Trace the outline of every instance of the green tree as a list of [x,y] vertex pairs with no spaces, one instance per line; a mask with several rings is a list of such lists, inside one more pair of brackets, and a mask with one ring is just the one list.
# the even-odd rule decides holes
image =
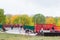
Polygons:
[[60,17],[57,17],[56,20],[56,26],[60,26]]
[[58,17],[55,17],[55,25],[57,25],[58,19]]
[[0,9],[0,24],[4,24],[5,20],[4,9]]
[[44,24],[45,22],[45,16],[41,14],[36,14],[35,16],[34,14],[33,20],[35,24]]

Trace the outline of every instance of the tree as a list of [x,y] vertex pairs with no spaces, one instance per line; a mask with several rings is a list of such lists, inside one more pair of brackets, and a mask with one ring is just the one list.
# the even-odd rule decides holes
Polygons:
[[44,24],[45,22],[45,16],[41,14],[38,14],[34,15],[33,19],[35,24]]
[[12,20],[13,24],[20,24],[21,23],[20,18],[20,16],[16,15],[14,19]]
[[55,25],[57,25],[58,19],[58,17],[55,17]]
[[60,26],[60,17],[57,17],[56,20],[56,25],[59,26]]
[[29,25],[29,20],[30,20],[28,15],[24,14],[26,15],[21,15],[21,23],[24,25]]
[[4,24],[5,20],[4,9],[0,9],[0,24]]
[[6,24],[11,24],[11,16],[13,15],[7,14],[6,15],[6,19],[5,17]]
[[53,17],[46,17],[45,21],[46,19],[45,23],[48,24],[55,24],[55,18]]
[[32,15],[30,18],[29,16],[29,24],[30,26],[34,26],[34,23]]

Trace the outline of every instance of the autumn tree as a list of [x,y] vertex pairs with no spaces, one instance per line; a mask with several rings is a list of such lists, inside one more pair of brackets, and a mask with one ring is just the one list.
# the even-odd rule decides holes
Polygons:
[[55,24],[56,22],[55,23],[55,18],[53,17],[46,17],[45,22],[47,24]]
[[17,16],[13,16],[15,17],[12,22],[14,23],[12,24],[21,24],[21,19],[19,15],[15,15]]
[[34,26],[33,16],[30,16],[29,19],[29,24],[30,26]]
[[26,15],[21,15],[21,23],[24,25],[29,25],[29,20],[30,20],[28,15],[24,14]]

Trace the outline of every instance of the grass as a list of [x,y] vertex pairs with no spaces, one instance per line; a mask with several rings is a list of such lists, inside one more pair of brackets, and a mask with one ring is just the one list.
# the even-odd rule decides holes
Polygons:
[[52,37],[46,36],[29,36],[16,34],[12,34],[0,33],[0,40],[60,40],[60,36],[52,36],[54,37],[50,36]]

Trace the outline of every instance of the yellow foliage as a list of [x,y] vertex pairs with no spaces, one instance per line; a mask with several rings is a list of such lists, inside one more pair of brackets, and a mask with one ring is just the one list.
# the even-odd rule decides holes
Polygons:
[[6,18],[5,22],[6,20],[6,24],[8,24],[10,19],[7,17]]
[[[21,17],[20,15],[21,19],[18,19],[20,23],[20,24],[24,24],[34,26],[33,18],[28,16],[29,15],[22,15]],[[17,15],[13,15],[15,16],[11,16],[10,18],[6,17],[6,24],[8,24],[10,22],[12,24],[16,23],[13,21],[20,16]],[[25,23],[25,21],[26,21],[26,22]]]
[[5,22],[6,20],[6,24],[10,23],[13,24],[15,19],[19,16],[17,15],[16,15],[9,17],[7,15]]
[[55,25],[60,26],[60,18],[58,18],[57,23],[57,24]]
[[33,18],[31,16],[29,19],[29,25],[34,26]]
[[15,16],[12,16],[10,20],[11,20],[11,24],[14,24],[14,20],[19,16],[17,15],[13,15]]
[[55,24],[55,19],[52,17],[46,17],[45,23],[48,24]]

